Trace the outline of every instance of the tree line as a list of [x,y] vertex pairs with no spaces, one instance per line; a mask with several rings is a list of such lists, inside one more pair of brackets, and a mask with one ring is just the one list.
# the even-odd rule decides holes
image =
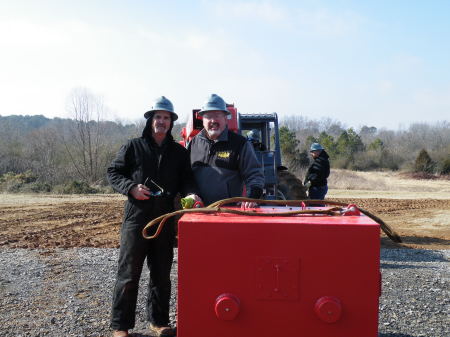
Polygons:
[[[100,191],[109,191],[105,176],[107,167],[121,146],[129,139],[141,135],[145,120],[134,123],[124,123],[120,121],[109,121],[104,118],[105,109],[100,99],[84,89],[77,89],[71,96],[68,103],[68,108],[71,118],[47,118],[41,115],[25,116],[0,116],[0,190],[14,192],[39,192],[88,193]],[[429,174],[450,174],[450,122],[444,122],[437,124],[411,124],[407,129],[394,131],[367,126],[363,126],[358,129],[346,128],[342,123],[330,119],[314,120],[296,116],[283,118],[280,124],[280,143],[285,165],[295,172],[299,172],[310,164],[309,147],[312,142],[320,142],[330,155],[332,167],[356,170],[377,170],[381,169],[425,172]],[[183,125],[178,123],[174,126],[173,135],[177,138]]]
[[395,131],[364,125],[357,130],[351,127],[347,128],[340,122],[329,119],[315,120],[297,116],[290,116],[281,121],[280,138],[283,156],[289,167],[293,170],[298,170],[309,165],[309,147],[311,143],[318,142],[324,147],[330,156],[332,167],[363,171],[374,170],[401,170],[411,172],[425,173],[431,175],[450,175],[450,123],[446,121],[434,124],[424,123],[413,123],[406,128]]

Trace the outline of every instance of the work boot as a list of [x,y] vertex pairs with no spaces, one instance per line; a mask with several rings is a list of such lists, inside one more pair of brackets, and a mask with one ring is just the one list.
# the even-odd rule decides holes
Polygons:
[[176,336],[176,328],[173,328],[169,326],[158,326],[151,323],[150,324],[149,329],[152,333],[154,336],[163,337],[171,337]]
[[128,337],[129,335],[127,330],[115,330],[113,333],[113,337]]

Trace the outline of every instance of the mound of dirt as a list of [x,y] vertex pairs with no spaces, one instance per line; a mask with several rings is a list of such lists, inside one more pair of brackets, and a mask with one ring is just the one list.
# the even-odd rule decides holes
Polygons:
[[435,249],[448,249],[450,242],[450,200],[446,199],[442,200],[438,199],[384,199],[380,198],[364,199],[348,199],[342,198],[337,200],[342,202],[355,203],[360,207],[368,211],[377,215],[398,233],[402,239],[403,244],[396,244],[392,242],[383,234],[381,238],[381,245],[385,248],[412,248]]

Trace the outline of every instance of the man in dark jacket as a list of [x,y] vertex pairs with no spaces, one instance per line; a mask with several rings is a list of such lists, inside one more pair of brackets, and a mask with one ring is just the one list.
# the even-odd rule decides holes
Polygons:
[[[196,181],[205,204],[209,204],[222,199],[242,196],[244,183],[245,184],[247,196],[251,198],[260,198],[263,192],[264,180],[262,168],[256,157],[253,147],[244,137],[228,130],[227,123],[227,118],[230,113],[227,109],[225,101],[219,95],[211,94],[199,113],[203,118],[203,130],[193,138],[189,145],[191,163]],[[243,207],[255,207],[256,203],[243,203]]]
[[178,192],[200,202],[196,194],[196,188],[191,169],[187,150],[173,140],[171,133],[174,121],[179,117],[174,113],[173,104],[163,96],[157,99],[151,109],[143,115],[148,120],[141,137],[129,140],[120,150],[107,171],[108,179],[112,187],[118,192],[128,196],[121,231],[120,248],[117,278],[113,295],[111,326],[114,331],[113,337],[126,337],[135,324],[135,313],[139,282],[144,260],[147,259],[147,265],[150,271],[150,281],[148,287],[147,314],[152,333],[158,336],[175,336],[175,330],[169,326],[169,303],[171,290],[170,273],[173,257],[173,247],[175,235],[174,223],[166,223],[158,238],[150,240],[143,239],[142,228],[154,218],[173,211],[174,198]]
[[310,153],[314,160],[312,164],[308,169],[304,183],[305,186],[309,188],[309,198],[315,200],[324,200],[326,194],[328,190],[327,181],[330,171],[329,157],[323,147],[318,143],[313,143],[310,149]]

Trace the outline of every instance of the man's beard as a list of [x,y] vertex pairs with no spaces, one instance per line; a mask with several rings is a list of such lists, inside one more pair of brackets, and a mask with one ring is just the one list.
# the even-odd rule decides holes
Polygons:
[[168,130],[169,129],[164,126],[159,126],[155,127],[153,131],[154,131],[155,134],[166,134]]
[[223,130],[218,129],[216,130],[208,129],[210,130],[206,130],[209,137],[214,139],[218,138],[223,131]]

